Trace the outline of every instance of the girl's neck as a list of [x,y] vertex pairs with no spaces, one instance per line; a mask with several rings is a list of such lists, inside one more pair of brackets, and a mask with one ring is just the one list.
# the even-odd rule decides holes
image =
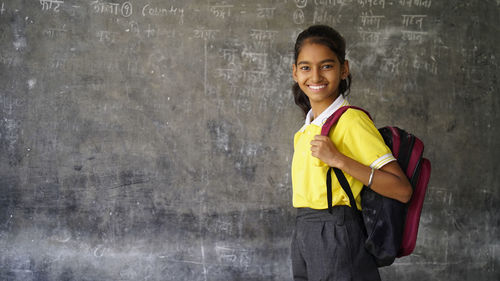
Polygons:
[[318,116],[326,110],[338,97],[338,96],[328,101],[324,101],[317,103],[311,102],[311,107],[313,115],[313,119],[311,121],[315,120]]

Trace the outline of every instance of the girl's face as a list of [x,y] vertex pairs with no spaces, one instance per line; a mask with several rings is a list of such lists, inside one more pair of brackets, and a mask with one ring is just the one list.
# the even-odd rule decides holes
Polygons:
[[341,80],[347,78],[349,71],[348,62],[344,60],[344,64],[340,64],[337,55],[328,47],[324,45],[315,43],[304,43],[300,52],[297,58],[297,62],[293,66],[293,78],[298,84],[301,89],[308,97],[313,108],[317,106],[323,107],[328,106],[339,96],[339,85]]

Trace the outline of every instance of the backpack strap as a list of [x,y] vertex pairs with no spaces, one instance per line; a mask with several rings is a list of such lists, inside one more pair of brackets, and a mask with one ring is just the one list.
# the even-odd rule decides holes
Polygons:
[[[348,182],[345,176],[341,170],[337,168],[330,167],[327,172],[327,189],[328,209],[331,214],[332,212],[332,194],[331,175],[331,171],[333,170],[342,188],[349,198],[351,207],[357,210],[356,203],[352,191]],[[334,112],[327,120],[322,126],[321,135],[328,136],[332,126],[335,124],[344,112],[351,108],[363,111],[371,120],[371,117],[369,113],[363,109],[355,106],[343,106]]]
[[369,113],[365,110],[359,107],[353,106],[343,106],[336,110],[325,122],[322,126],[321,135],[326,136],[328,136],[332,126],[337,122],[344,112],[351,108],[354,109],[360,110],[367,114],[370,119],[372,119]]
[[331,175],[331,171],[333,170],[342,188],[349,198],[350,203],[351,207],[357,210],[356,202],[349,184],[345,176],[341,170],[337,168],[329,168],[328,172],[327,173],[327,186],[328,206],[329,212],[332,213],[332,196]]

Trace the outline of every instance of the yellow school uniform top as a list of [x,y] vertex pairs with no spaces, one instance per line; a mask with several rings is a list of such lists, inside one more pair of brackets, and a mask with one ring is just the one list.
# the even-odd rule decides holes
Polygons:
[[[307,115],[304,126],[294,135],[294,150],[292,166],[293,206],[297,208],[304,207],[315,209],[328,209],[326,183],[326,175],[329,167],[317,158],[311,155],[311,142],[315,136],[321,134],[321,127],[331,114],[341,107],[350,104],[340,95],[327,109],[311,122],[313,115],[311,110]],[[341,153],[367,166],[377,169],[392,161],[396,160],[371,120],[364,112],[354,109],[348,109],[340,118],[330,131],[329,137]],[[350,205],[348,197],[340,185],[334,173],[332,173],[332,205]],[[344,173],[353,193],[358,209],[361,209],[360,200],[360,194],[363,184],[348,174]]]

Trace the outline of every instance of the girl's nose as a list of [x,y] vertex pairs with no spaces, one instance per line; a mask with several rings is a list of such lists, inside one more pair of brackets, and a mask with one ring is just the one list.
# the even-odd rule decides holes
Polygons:
[[321,77],[321,72],[319,68],[313,68],[312,73],[312,82],[320,82],[322,78]]

